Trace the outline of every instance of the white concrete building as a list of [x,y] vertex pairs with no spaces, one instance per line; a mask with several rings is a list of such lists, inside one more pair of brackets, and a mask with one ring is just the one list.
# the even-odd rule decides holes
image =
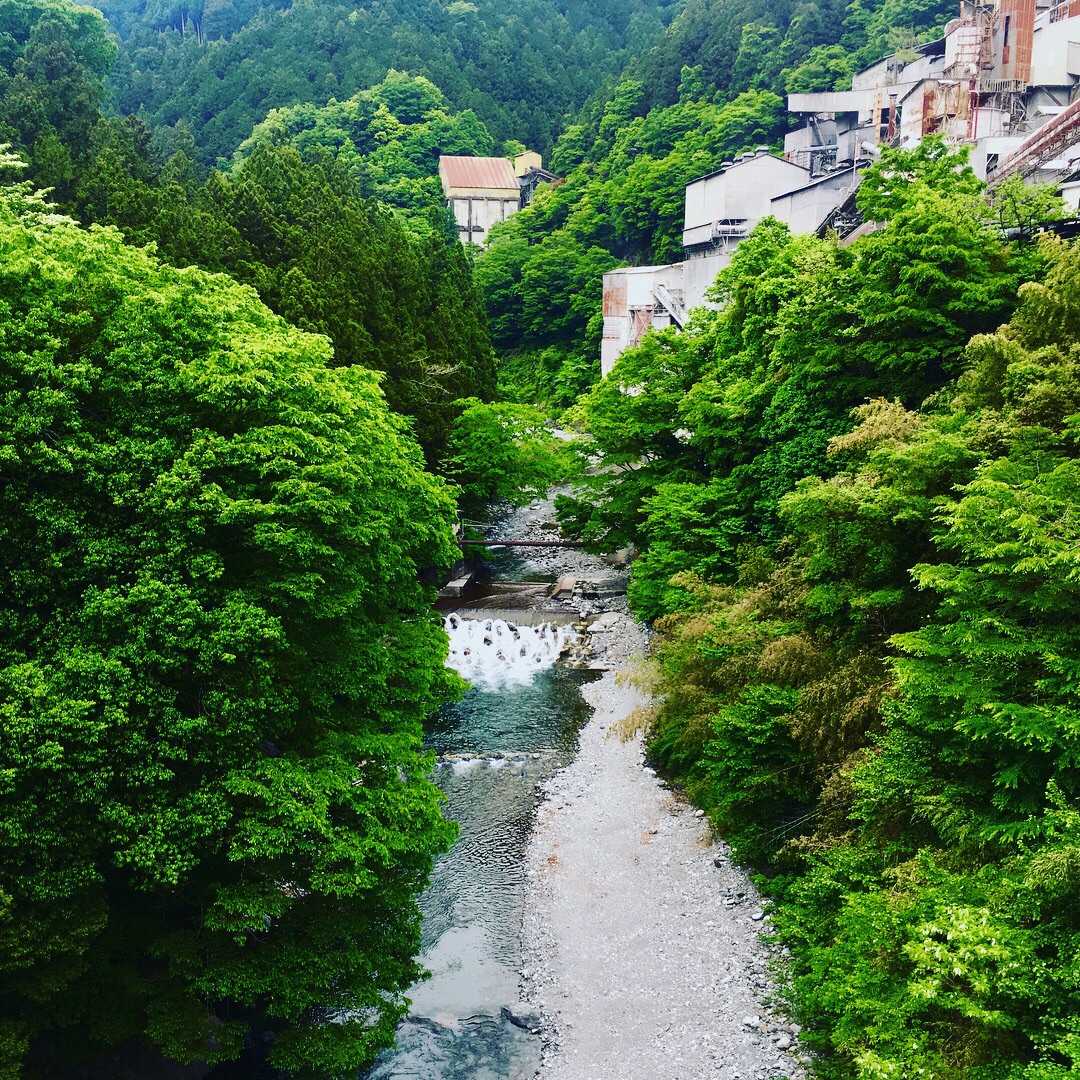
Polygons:
[[736,246],[762,219],[774,212],[772,201],[775,197],[805,185],[811,176],[808,169],[770,154],[764,146],[755,152],[744,154],[736,161],[723,164],[719,170],[691,182],[685,189],[683,245],[685,254],[683,288],[684,305],[689,309],[703,304],[705,292],[720,270],[729,263]]
[[604,275],[603,308],[604,328],[601,352],[601,371],[606,376],[623,350],[637,345],[648,327],[683,326],[689,309],[701,306],[719,271],[729,264],[737,246],[765,216],[775,216],[797,233],[813,233],[858,184],[854,166],[814,178],[808,169],[771,154],[763,146],[688,184],[685,190],[683,243],[685,255],[683,263],[618,269]]
[[831,213],[857,189],[861,176],[860,168],[853,164],[809,180],[798,188],[774,197],[770,201],[770,213],[779,220],[785,222],[793,234],[806,235],[817,233]]

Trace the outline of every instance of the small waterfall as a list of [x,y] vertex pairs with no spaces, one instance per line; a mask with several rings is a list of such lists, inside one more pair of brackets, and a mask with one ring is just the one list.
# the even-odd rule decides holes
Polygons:
[[522,626],[497,618],[477,620],[464,618],[455,613],[443,619],[450,643],[447,665],[478,687],[489,690],[505,687],[527,685],[537,673],[553,666],[577,635],[570,627],[545,623],[534,626]]

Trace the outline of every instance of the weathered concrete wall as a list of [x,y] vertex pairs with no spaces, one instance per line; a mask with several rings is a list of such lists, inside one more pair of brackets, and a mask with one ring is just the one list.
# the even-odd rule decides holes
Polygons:
[[706,290],[711,286],[720,270],[731,262],[731,252],[725,252],[704,257],[688,258],[683,265],[683,276],[684,302],[687,308],[699,307],[703,304]]
[[487,241],[491,228],[496,224],[507,219],[519,209],[519,201],[517,196],[507,197],[505,192],[497,192],[493,194],[471,194],[463,195],[455,193],[450,202],[463,242],[471,242],[483,246]]

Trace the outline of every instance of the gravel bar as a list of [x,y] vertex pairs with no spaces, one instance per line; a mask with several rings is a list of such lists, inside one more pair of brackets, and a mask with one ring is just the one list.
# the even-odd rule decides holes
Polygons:
[[668,1080],[805,1077],[798,1055],[798,1028],[772,1013],[764,1001],[775,992],[768,973],[773,950],[760,940],[769,923],[752,883],[731,863],[726,845],[713,843],[707,823],[645,765],[641,740],[624,743],[608,734],[609,726],[643,702],[639,692],[609,672],[583,690],[595,713],[582,731],[577,759],[548,781],[527,856],[528,894],[521,996],[540,1014],[545,1041],[542,1076],[555,1080]]
[[[776,992],[769,972],[781,956],[761,939],[770,924],[758,893],[698,811],[665,786],[645,762],[641,739],[623,742],[609,731],[614,723],[648,701],[622,674],[648,649],[648,633],[629,613],[625,595],[580,593],[560,603],[589,624],[593,665],[605,673],[582,690],[594,713],[581,732],[577,757],[547,781],[526,856],[527,892],[523,930],[522,1003],[543,1042],[541,1078],[549,1080],[757,1080],[782,1077],[805,1080],[807,1073],[798,1043],[799,1029],[768,1007]],[[577,549],[524,551],[525,562],[535,570],[600,582],[627,573]],[[551,535],[554,515],[550,498],[509,514],[497,535],[525,538]]]

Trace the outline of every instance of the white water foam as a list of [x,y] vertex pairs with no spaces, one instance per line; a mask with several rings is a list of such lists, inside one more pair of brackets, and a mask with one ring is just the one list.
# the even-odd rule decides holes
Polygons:
[[577,635],[570,627],[545,623],[534,626],[521,626],[496,618],[479,620],[467,619],[455,613],[444,617],[444,626],[451,641],[447,664],[475,686],[487,690],[526,685],[540,672],[553,666]]

